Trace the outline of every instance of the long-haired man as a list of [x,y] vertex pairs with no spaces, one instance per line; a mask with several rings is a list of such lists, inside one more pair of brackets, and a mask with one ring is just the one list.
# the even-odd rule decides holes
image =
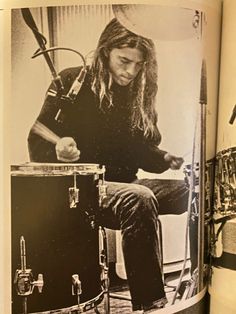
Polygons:
[[[94,55],[94,59],[75,102],[65,110],[64,123],[58,124],[54,119],[58,109],[58,101],[48,93],[38,119],[60,137],[56,145],[52,144],[39,136],[31,129],[28,140],[30,157],[32,161],[43,162],[65,162],[94,163],[106,166],[107,196],[103,201],[101,208],[100,222],[103,226],[114,229],[120,229],[122,234],[122,244],[127,275],[132,301],[133,310],[147,311],[164,307],[167,302],[162,277],[158,235],[158,226],[157,221],[159,213],[175,213],[179,214],[185,211],[187,206],[187,190],[183,182],[175,180],[137,179],[136,174],[139,169],[155,173],[161,173],[169,169],[179,169],[184,160],[160,149],[161,136],[157,126],[157,114],[155,98],[157,93],[157,65],[155,47],[151,40],[134,34],[121,25],[117,20],[113,19],[106,27],[101,35]],[[81,70],[81,67],[65,69],[60,74],[66,93]],[[56,89],[53,83],[48,90]]]

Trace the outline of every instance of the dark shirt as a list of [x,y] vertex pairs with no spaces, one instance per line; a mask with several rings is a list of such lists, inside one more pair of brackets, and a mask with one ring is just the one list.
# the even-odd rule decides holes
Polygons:
[[[74,103],[67,103],[63,104],[63,108],[64,118],[63,123],[59,123],[54,119],[60,107],[60,101],[50,93],[47,93],[43,107],[37,119],[60,137],[70,136],[74,138],[80,151],[80,156],[79,163],[93,163],[105,165],[106,169],[106,180],[122,182],[130,182],[136,178],[136,174],[139,168],[150,172],[161,173],[168,169],[169,165],[164,160],[165,151],[160,150],[158,146],[161,140],[160,133],[156,127],[156,138],[145,137],[141,129],[133,130],[131,126],[131,117],[132,109],[128,104],[128,88],[114,83],[112,87],[113,95],[113,105],[109,106],[100,106],[98,98],[91,89],[91,75],[89,71]],[[40,162],[58,162],[55,151],[55,145],[47,141],[38,135],[31,129],[28,139],[29,152],[31,161]],[[64,70],[60,74],[66,94],[79,73],[81,68],[77,67]],[[53,82],[48,90],[56,90]]]

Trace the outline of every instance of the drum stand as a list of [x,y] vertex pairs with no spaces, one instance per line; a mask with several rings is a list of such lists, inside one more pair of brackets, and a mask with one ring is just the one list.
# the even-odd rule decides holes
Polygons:
[[[190,187],[188,205],[188,213],[186,225],[185,240],[185,251],[183,265],[180,276],[179,277],[179,281],[176,287],[173,287],[175,292],[172,300],[170,305],[174,305],[176,300],[180,295],[181,300],[185,300],[195,295],[197,291],[198,283],[198,268],[196,264],[196,259],[195,246],[198,234],[198,222],[199,216],[198,212],[199,204],[198,193],[194,191],[193,180],[190,183]],[[185,274],[187,259],[187,255],[189,250],[188,245],[188,238],[190,241],[190,256],[191,260],[195,262],[195,266],[194,264],[191,265],[193,270],[191,276],[190,280],[183,280],[183,277]],[[193,174],[190,176],[193,178]]]
[[[108,269],[107,254],[108,250],[107,249],[107,239],[105,230],[103,227],[99,227],[99,232],[101,236],[102,241],[101,242],[100,264],[101,268],[101,279],[103,288],[104,300],[104,310],[105,314],[109,314],[110,312],[110,302],[109,283]],[[97,309],[94,310],[96,311],[94,312],[99,313]]]
[[[197,266],[193,273],[191,280],[193,289],[191,291],[199,293],[203,289],[204,285],[204,272],[205,274],[204,265],[204,236],[205,224],[206,190],[205,192],[206,186],[205,187],[206,175],[206,117],[207,95],[207,79],[206,66],[206,62],[203,58],[202,62],[201,71],[200,98],[199,100],[200,108],[200,152],[199,175],[199,203],[197,207],[197,243]],[[192,293],[189,297],[193,295]]]
[[[185,284],[185,290],[181,298],[189,298],[202,290],[204,286],[204,275],[205,271],[204,266],[204,252],[203,248],[204,244],[205,216],[205,211],[206,193],[205,189],[206,159],[206,110],[207,100],[206,63],[204,59],[202,61],[201,72],[200,97],[199,101],[200,107],[200,151],[199,174],[199,192],[194,197],[194,187],[195,185],[193,173],[190,177],[190,182],[188,206],[188,216],[186,230],[189,231],[190,227],[190,220],[196,220],[193,226],[195,231],[195,226],[197,221],[197,238],[194,232],[189,232],[190,238],[190,247],[191,245],[191,241],[192,233],[194,233],[193,243],[197,241],[197,264],[192,273],[190,281],[185,282],[181,282],[185,271],[187,248],[187,238],[185,241],[185,256],[183,269],[182,269],[179,282],[176,288],[172,302],[172,306],[175,302],[178,294]],[[195,149],[193,145],[192,168],[192,173],[194,166]]]

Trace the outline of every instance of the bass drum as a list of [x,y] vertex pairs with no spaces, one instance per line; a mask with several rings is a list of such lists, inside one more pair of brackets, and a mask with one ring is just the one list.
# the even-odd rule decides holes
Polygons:
[[[13,313],[22,313],[27,299],[27,312],[50,312],[57,309],[59,313],[70,313],[65,308],[78,305],[78,295],[72,295],[72,276],[76,274],[81,282],[82,293],[79,297],[82,303],[98,299],[102,295],[101,272],[101,267],[99,263],[99,237],[96,225],[96,214],[99,210],[100,188],[103,184],[104,170],[97,165],[91,164],[40,164],[30,163],[23,166],[11,166],[11,197],[12,219],[12,276],[14,283],[12,289],[12,304]],[[43,275],[43,287],[40,294],[34,286],[33,294],[29,294],[29,286],[33,287],[33,280],[37,280],[38,273]],[[30,283],[24,279],[28,269],[32,269],[33,279],[30,274]],[[88,307],[92,307],[94,302],[89,302]],[[25,243],[25,248],[21,245]]]

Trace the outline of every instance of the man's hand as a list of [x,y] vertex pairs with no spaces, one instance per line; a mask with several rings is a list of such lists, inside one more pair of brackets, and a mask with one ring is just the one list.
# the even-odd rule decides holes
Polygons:
[[80,157],[80,152],[77,147],[76,143],[73,138],[69,137],[62,137],[64,138],[60,138],[57,143],[55,148],[56,150],[57,159],[60,161],[67,162],[73,162],[77,161]]
[[167,152],[164,156],[164,160],[168,163],[169,163],[169,167],[173,170],[179,170],[182,165],[184,161],[185,160],[181,157],[177,157],[168,153]]

